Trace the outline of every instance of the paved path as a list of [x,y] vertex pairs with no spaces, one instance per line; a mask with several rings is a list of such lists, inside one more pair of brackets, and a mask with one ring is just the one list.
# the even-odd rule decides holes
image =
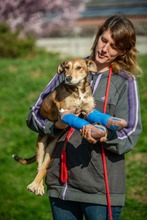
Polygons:
[[[40,39],[36,41],[36,45],[39,47],[43,47],[44,48],[48,51],[59,52],[63,56],[83,57],[84,57],[90,54],[90,51],[94,38],[90,37],[88,38],[50,38]],[[137,39],[137,48],[141,54],[147,54],[147,36],[138,36]]]

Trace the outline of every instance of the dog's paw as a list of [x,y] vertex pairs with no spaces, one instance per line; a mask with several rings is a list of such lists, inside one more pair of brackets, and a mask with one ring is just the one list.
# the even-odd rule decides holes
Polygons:
[[36,184],[33,182],[27,186],[27,189],[31,192],[35,192]]
[[44,187],[42,183],[41,182],[35,190],[35,194],[38,196],[40,196],[44,195]]
[[27,186],[27,188],[30,192],[34,192],[36,195],[43,195],[44,193],[44,187],[42,183],[38,184],[37,184],[34,182],[33,182]]

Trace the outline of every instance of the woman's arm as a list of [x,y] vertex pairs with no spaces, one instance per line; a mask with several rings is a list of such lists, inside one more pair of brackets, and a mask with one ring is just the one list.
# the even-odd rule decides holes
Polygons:
[[123,93],[119,99],[116,108],[115,116],[120,117],[125,119],[128,123],[127,127],[119,131],[112,131],[108,129],[108,137],[107,135],[108,140],[105,145],[105,146],[108,150],[118,154],[123,154],[131,150],[136,144],[142,130],[141,116],[140,109],[140,101],[139,97],[137,81],[136,81],[135,77],[130,77],[128,80],[127,86]]
[[27,117],[26,122],[28,127],[32,130],[38,133],[43,134],[49,134],[55,136],[60,132],[60,130],[55,128],[54,124],[55,122],[50,121],[47,119],[43,119],[39,113],[39,110],[42,102],[45,97],[52,91],[62,82],[63,82],[64,78],[64,74],[56,74],[52,80],[49,83],[45,89],[40,95],[36,103],[31,106],[30,111]]

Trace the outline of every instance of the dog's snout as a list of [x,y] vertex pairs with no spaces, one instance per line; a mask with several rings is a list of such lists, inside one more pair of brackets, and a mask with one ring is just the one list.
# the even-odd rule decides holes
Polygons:
[[66,79],[68,82],[71,82],[72,78],[71,76],[67,76]]

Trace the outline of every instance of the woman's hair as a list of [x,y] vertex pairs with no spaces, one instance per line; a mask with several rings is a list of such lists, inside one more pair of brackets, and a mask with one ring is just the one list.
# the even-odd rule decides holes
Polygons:
[[95,51],[99,37],[103,34],[104,31],[109,30],[112,34],[112,38],[114,41],[117,48],[123,52],[123,55],[117,57],[111,64],[114,72],[118,73],[122,69],[129,73],[136,74],[141,71],[141,70],[137,62],[138,52],[136,48],[136,35],[134,27],[130,20],[125,17],[125,16],[121,14],[119,15],[115,15],[111,17],[108,18],[105,22],[99,29],[96,35],[92,48],[92,52],[90,58],[94,60],[95,58]]

